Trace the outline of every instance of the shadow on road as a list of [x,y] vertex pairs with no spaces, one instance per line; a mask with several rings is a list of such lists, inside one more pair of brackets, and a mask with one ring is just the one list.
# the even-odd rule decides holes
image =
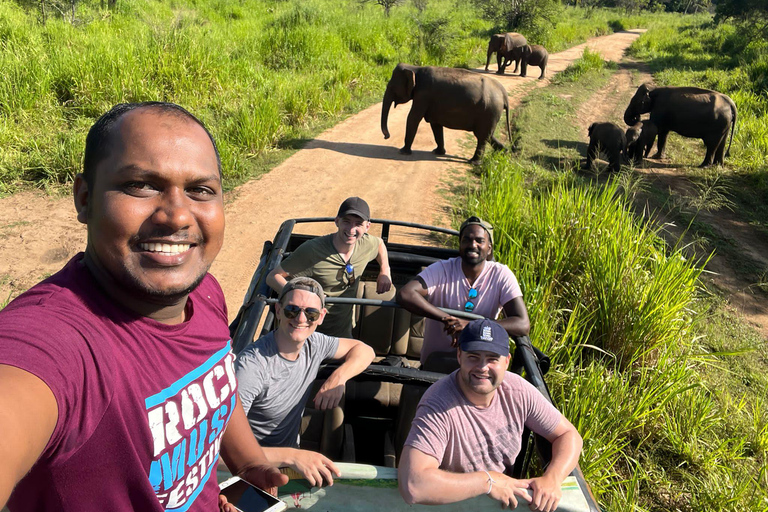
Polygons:
[[[412,155],[401,155],[395,147],[389,146],[358,143],[328,141],[321,139],[315,139],[305,143],[303,149],[311,150],[316,148],[323,149],[362,158],[398,161],[415,161],[419,160],[428,161],[436,161],[460,163],[467,163],[466,159],[450,155],[437,156],[430,151],[413,150]],[[291,140],[286,142],[291,145]]]

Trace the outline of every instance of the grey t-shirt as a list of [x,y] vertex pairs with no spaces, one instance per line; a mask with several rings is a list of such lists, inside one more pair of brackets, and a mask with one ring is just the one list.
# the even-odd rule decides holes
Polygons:
[[248,418],[253,433],[263,446],[299,447],[299,432],[303,409],[319,367],[323,360],[332,358],[338,348],[340,339],[315,332],[305,341],[298,358],[294,361],[289,361],[279,354],[273,331],[263,336],[250,345],[239,354],[235,364],[239,395]]

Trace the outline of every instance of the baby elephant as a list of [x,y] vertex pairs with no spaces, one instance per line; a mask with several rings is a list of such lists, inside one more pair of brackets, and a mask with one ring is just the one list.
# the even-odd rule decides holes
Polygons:
[[652,148],[658,133],[658,129],[654,123],[649,120],[643,120],[627,129],[625,136],[626,138],[626,156],[627,160],[637,165],[641,164],[643,157],[647,158]]
[[589,146],[587,152],[586,168],[591,170],[593,161],[597,159],[600,151],[602,151],[608,156],[609,162],[609,170],[616,172],[620,170],[621,161],[622,155],[626,146],[626,139],[624,130],[616,124],[608,122],[592,123],[588,129],[590,140]]
[[513,60],[520,59],[521,65],[521,71],[520,76],[524,78],[527,74],[527,69],[528,65],[540,67],[541,71],[539,79],[544,79],[548,60],[548,52],[542,45],[526,45],[528,44],[515,48],[512,53]]

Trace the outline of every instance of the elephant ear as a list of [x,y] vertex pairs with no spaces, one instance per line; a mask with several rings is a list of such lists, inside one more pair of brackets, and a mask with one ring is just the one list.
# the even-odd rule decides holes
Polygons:
[[415,87],[415,71],[409,69],[404,72],[406,92],[409,99],[413,99],[413,91]]
[[508,36],[505,36],[502,41],[500,46],[500,50],[505,53],[509,53],[512,49],[511,40]]

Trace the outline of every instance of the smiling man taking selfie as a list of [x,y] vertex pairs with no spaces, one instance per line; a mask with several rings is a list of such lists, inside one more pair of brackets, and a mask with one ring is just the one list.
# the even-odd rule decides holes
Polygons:
[[74,200],[78,220],[87,226],[87,245],[62,270],[26,292],[0,312],[0,461],[0,506],[8,501],[10,511],[121,512],[179,510],[198,512],[218,510],[217,462],[220,454],[232,472],[267,490],[288,481],[271,465],[252,435],[238,398],[223,292],[208,270],[221,247],[225,235],[220,160],[213,138],[199,120],[176,104],[152,102],[116,105],[92,126],[86,139],[83,173],[74,178]]

